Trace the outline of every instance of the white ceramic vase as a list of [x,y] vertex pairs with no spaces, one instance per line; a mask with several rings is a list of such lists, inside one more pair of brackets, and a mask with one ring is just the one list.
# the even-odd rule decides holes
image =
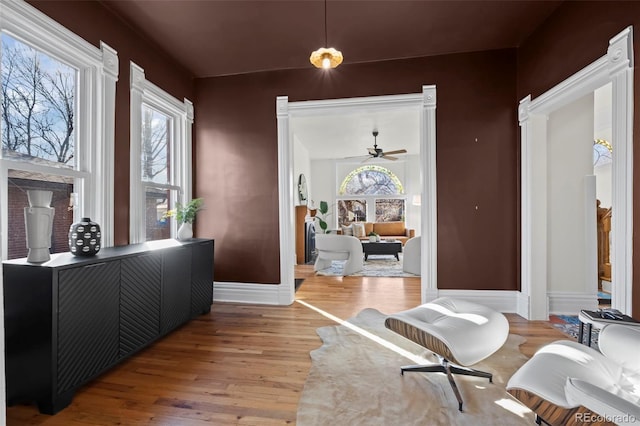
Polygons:
[[40,263],[50,260],[51,235],[55,209],[49,206],[53,195],[52,191],[34,190],[28,190],[27,193],[30,206],[24,208],[26,239],[28,251],[27,262]]
[[180,240],[187,240],[192,238],[193,237],[193,233],[192,224],[187,222],[183,222],[180,226],[177,232],[177,239]]

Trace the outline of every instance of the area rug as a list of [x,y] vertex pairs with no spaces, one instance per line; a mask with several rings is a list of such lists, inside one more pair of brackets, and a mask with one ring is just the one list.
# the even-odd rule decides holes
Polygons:
[[[577,315],[550,315],[549,319],[552,325],[567,335],[577,340],[579,335],[580,322]],[[595,349],[599,350],[598,343],[599,333],[599,329],[595,327],[592,327],[591,340],[591,346]],[[587,326],[585,326],[584,331],[583,342],[579,343],[586,343],[587,337]]]
[[459,411],[456,399],[445,375],[437,373],[412,373],[400,374],[400,365],[433,363],[437,360],[428,350],[383,327],[385,315],[374,309],[365,309],[344,324],[319,328],[317,332],[324,344],[311,352],[312,366],[299,402],[297,416],[297,426],[344,425],[403,425],[534,425],[534,414],[506,392],[505,384],[512,375],[527,359],[517,348],[526,340],[519,335],[509,335],[507,342],[498,352],[473,367],[494,373],[493,384],[486,379],[455,375],[464,402],[463,411]]
[[[402,271],[402,253],[399,253],[400,261],[398,261],[392,256],[371,256],[364,262],[362,271],[349,275],[350,276],[388,277],[416,277],[416,275]],[[323,270],[317,271],[317,275],[334,276],[343,276],[343,269],[345,261],[332,261],[331,267],[327,268]]]

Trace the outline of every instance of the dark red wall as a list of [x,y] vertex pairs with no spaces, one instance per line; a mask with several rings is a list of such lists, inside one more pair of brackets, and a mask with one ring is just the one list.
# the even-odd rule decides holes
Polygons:
[[143,68],[147,79],[179,99],[187,98],[193,101],[194,97],[193,79],[190,73],[173,61],[156,46],[147,41],[111,13],[96,1],[48,1],[29,1],[29,3],[92,44],[99,47],[102,40],[118,52],[119,64],[119,74],[116,91],[115,144],[115,183],[114,204],[115,226],[115,245],[123,245],[129,243],[129,211],[130,113],[129,78],[130,60]]
[[438,283],[440,289],[484,289],[517,290],[519,281],[518,274],[517,180],[516,50],[495,51],[342,66],[327,73],[313,68],[203,79],[196,80],[196,193],[210,202],[199,218],[198,235],[216,239],[216,280],[238,282],[279,283],[278,201],[276,97],[286,95],[292,101],[413,93],[420,93],[423,85],[435,84],[437,89]]
[[[564,2],[550,18],[537,31],[533,33],[518,51],[518,100],[530,94],[535,98],[605,54],[610,39],[628,26],[634,25],[634,64],[638,64],[640,43],[640,2]],[[634,225],[633,252],[633,316],[640,316],[640,249],[640,241],[638,237],[640,228],[640,209],[634,209],[633,218]],[[640,82],[638,72],[634,70],[634,102],[635,106],[633,127],[634,143],[640,136],[640,119],[638,114]],[[634,149],[634,159],[633,194],[634,204],[640,194],[640,150]]]

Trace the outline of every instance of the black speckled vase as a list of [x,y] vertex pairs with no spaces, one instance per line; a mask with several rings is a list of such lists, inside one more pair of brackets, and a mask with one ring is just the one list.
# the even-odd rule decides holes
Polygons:
[[80,222],[72,224],[70,227],[68,239],[69,239],[69,249],[71,253],[77,256],[92,256],[99,252],[101,245],[101,231],[100,226],[89,218],[82,218]]

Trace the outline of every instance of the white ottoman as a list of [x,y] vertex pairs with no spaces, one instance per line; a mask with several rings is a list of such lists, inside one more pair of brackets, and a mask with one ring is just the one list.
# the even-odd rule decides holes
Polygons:
[[505,316],[501,313],[482,305],[466,301],[443,297],[417,307],[391,315],[385,320],[385,327],[433,351],[439,358],[440,364],[425,366],[402,366],[400,371],[438,372],[447,374],[450,383],[458,401],[461,412],[463,402],[451,373],[482,377],[492,380],[492,374],[465,367],[474,364],[490,356],[503,346],[509,334],[509,325]]

